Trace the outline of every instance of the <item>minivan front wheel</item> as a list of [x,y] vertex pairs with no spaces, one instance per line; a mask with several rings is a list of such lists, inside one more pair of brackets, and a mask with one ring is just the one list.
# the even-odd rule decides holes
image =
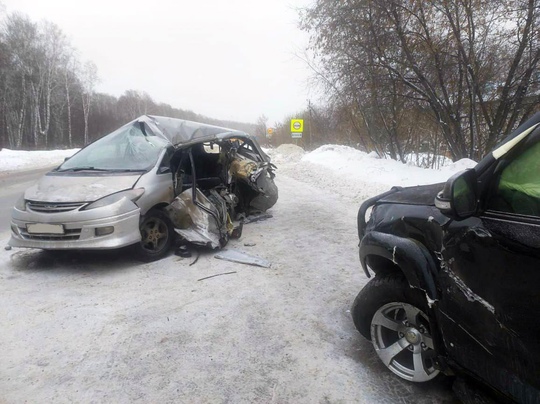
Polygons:
[[140,225],[141,240],[136,246],[137,256],[143,261],[149,262],[163,258],[168,252],[172,244],[174,233],[172,224],[168,217],[161,211],[156,209],[152,209],[145,215],[141,218]]
[[419,291],[410,288],[405,278],[400,273],[373,278],[360,292],[355,301],[351,310],[356,327],[366,338],[371,340],[377,354],[386,367],[401,378],[414,382],[427,382],[438,376],[440,372],[435,366],[436,357],[430,325],[426,312],[426,300]]

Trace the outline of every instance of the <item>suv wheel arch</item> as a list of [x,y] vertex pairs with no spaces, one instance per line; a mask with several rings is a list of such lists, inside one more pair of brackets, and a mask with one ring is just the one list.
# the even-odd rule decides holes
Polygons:
[[[372,231],[366,234],[363,238],[360,244],[360,261],[367,274],[368,262],[374,263],[378,259],[374,257],[380,257],[389,261],[399,268],[406,278],[411,287],[417,288],[424,291],[429,299],[434,300],[438,300],[438,293],[435,284],[434,276],[437,272],[437,268],[434,261],[426,247],[413,239],[405,238],[379,232]],[[388,271],[389,265],[370,265],[370,268],[376,273]]]

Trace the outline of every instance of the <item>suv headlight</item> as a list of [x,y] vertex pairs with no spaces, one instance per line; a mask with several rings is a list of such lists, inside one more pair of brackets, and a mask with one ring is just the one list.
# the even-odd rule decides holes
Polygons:
[[129,199],[133,202],[137,201],[145,192],[145,188],[137,188],[118,192],[107,196],[100,199],[90,204],[81,210],[89,210],[113,204],[125,198]]

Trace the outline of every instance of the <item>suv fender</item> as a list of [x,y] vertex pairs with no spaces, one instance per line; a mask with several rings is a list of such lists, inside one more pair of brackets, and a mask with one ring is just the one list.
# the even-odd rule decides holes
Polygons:
[[[434,276],[437,272],[437,267],[427,248],[414,239],[399,237],[381,232],[371,231],[364,236],[360,244],[360,260],[363,268],[367,276],[370,277],[366,260],[370,256],[377,256],[382,257],[392,262],[401,269],[411,287],[417,288],[423,290],[429,299],[433,301],[438,299],[438,295],[434,280]],[[373,272],[377,273],[382,269],[369,267]]]

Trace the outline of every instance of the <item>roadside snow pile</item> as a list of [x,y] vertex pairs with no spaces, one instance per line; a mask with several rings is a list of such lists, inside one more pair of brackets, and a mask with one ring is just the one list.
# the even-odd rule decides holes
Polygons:
[[273,164],[291,163],[295,163],[300,161],[305,154],[303,148],[293,144],[283,144],[274,149],[264,150],[271,157]]
[[359,201],[387,190],[392,186],[410,186],[434,183],[445,182],[452,173],[460,171],[468,167],[473,167],[476,163],[471,160],[465,159],[446,167],[442,170],[424,169],[388,159],[381,159],[374,153],[366,153],[347,146],[337,145],[326,145],[320,147],[312,152],[304,154],[300,161],[282,161],[279,155],[279,148],[275,149],[275,159],[272,155],[272,160],[278,164],[277,176],[282,173],[301,181],[310,183],[325,190]]
[[328,168],[339,173],[339,175],[349,176],[364,181],[385,184],[389,186],[397,185],[404,186],[410,186],[447,181],[448,175],[448,169],[438,170],[426,169],[408,165],[402,163],[394,160],[377,158],[373,153],[368,154],[347,146],[329,145],[325,145],[308,154],[303,157],[302,161],[314,163]]
[[55,165],[59,165],[63,161],[65,157],[70,157],[80,149],[59,150],[39,151],[18,151],[7,149],[2,149],[0,152],[0,173],[9,171],[22,170],[27,170],[51,167]]
[[468,168],[472,168],[477,164],[476,162],[472,160],[467,158],[464,158],[449,164],[442,168],[442,171],[445,172],[457,173],[458,172],[464,170]]

